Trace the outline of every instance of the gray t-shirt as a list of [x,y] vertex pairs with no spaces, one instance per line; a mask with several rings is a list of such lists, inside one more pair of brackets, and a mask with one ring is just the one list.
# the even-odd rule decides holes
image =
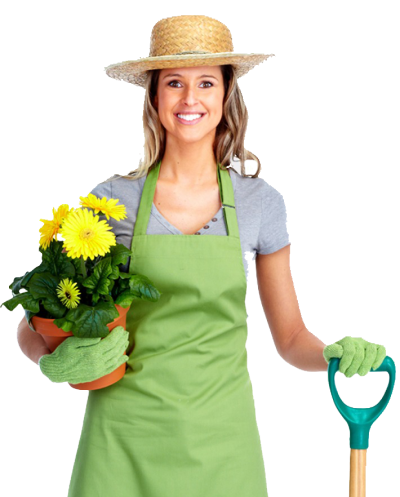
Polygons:
[[[282,195],[262,178],[254,178],[244,177],[229,167],[229,173],[232,181],[242,252],[243,262],[248,279],[248,262],[255,259],[257,254],[270,254],[290,244],[286,224],[287,219],[285,203]],[[113,228],[117,243],[121,243],[130,249],[141,196],[146,176],[136,179],[128,179],[115,176],[101,183],[90,192],[100,198],[104,197],[118,199],[121,204],[125,205],[127,213],[127,218],[118,222],[112,218],[106,222]],[[147,235],[158,234],[173,234],[182,235],[183,233],[167,221],[161,214],[153,202],[147,230]],[[200,235],[215,235],[228,236],[222,206],[217,214],[203,227],[199,231]],[[129,262],[120,269],[127,272],[129,267]]]

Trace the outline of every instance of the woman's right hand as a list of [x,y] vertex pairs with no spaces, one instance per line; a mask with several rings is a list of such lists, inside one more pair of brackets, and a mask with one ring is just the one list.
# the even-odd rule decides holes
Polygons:
[[72,336],[63,341],[52,353],[43,355],[39,360],[39,366],[43,374],[47,376],[51,381],[59,383],[66,382],[73,384],[88,382],[95,380],[113,371],[129,359],[124,353],[129,343],[129,333],[122,326],[118,326],[111,331],[105,338],[81,338]]

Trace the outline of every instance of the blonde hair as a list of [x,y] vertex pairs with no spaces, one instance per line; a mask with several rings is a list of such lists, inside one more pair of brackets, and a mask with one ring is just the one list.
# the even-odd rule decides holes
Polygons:
[[[261,165],[257,156],[244,148],[244,139],[248,121],[248,112],[239,87],[234,69],[231,65],[221,65],[225,89],[223,104],[223,114],[220,122],[217,127],[213,148],[216,161],[224,170],[236,157],[240,162],[241,176],[257,178],[261,170]],[[156,95],[160,70],[150,70],[146,81],[143,120],[145,141],[144,148],[144,159],[140,160],[138,168],[124,176],[117,176],[129,179],[137,179],[147,175],[149,169],[161,160],[165,152],[166,133],[153,102]],[[257,170],[252,176],[245,173],[245,160],[255,160],[257,164]]]

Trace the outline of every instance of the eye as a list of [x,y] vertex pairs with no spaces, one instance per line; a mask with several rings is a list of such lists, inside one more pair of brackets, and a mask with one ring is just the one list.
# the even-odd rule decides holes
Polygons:
[[[170,81],[168,84],[169,87],[172,83],[180,83],[176,80],[172,80],[174,81]],[[174,85],[173,87],[175,87]]]
[[[175,80],[173,80],[168,83],[168,86],[175,87],[177,86],[171,84],[176,83],[180,84],[179,81]],[[209,88],[213,86],[213,84],[209,81],[203,81],[202,84],[205,83],[203,84],[207,84],[211,85],[206,87]]]

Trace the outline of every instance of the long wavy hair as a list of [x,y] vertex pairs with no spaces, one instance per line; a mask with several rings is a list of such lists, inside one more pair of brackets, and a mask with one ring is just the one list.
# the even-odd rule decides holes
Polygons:
[[[220,122],[217,127],[213,148],[216,161],[224,169],[233,162],[240,161],[241,176],[256,178],[261,170],[261,165],[257,156],[244,148],[244,141],[248,120],[248,112],[241,92],[239,87],[234,69],[231,65],[221,65],[225,91],[223,102],[223,114]],[[144,147],[144,159],[140,160],[138,168],[121,177],[129,179],[137,179],[148,174],[149,169],[161,160],[164,156],[166,143],[166,131],[159,118],[158,113],[153,104],[157,91],[160,70],[150,70],[146,81],[143,120],[145,142]],[[257,170],[253,175],[245,173],[245,160],[255,160],[257,164]]]

